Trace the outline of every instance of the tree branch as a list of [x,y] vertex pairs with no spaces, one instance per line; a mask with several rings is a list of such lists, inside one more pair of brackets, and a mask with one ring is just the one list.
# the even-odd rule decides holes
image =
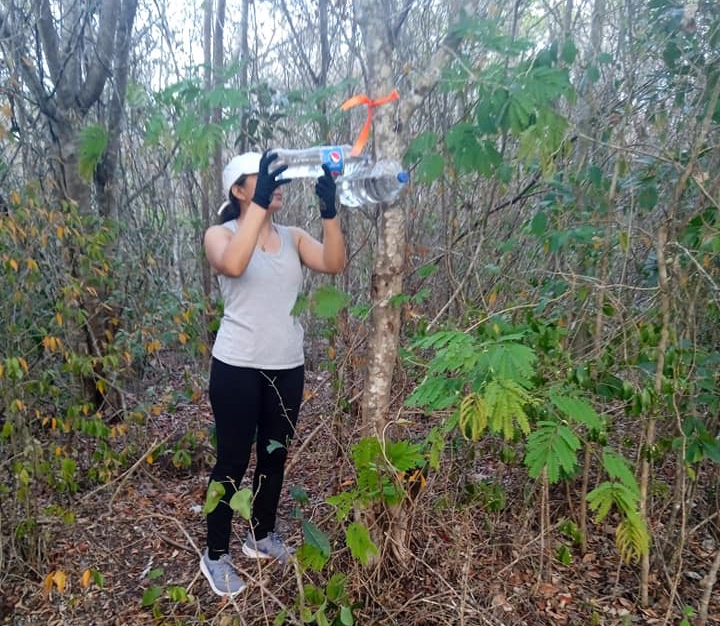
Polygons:
[[[85,82],[77,98],[77,102],[83,115],[87,112],[92,105],[98,100],[104,88],[107,78],[112,74],[112,57],[115,44],[115,39],[121,4],[118,0],[104,0],[98,16],[99,25],[95,47],[95,55],[90,65]],[[133,19],[135,12],[133,5],[137,6],[137,0],[127,3],[122,3],[123,11],[127,10]],[[119,45],[123,43],[118,41]]]

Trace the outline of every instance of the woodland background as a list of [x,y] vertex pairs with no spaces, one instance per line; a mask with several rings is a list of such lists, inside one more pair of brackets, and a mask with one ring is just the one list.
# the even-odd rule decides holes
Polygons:
[[[719,624],[720,513],[720,11],[715,0],[515,0],[510,2],[443,0],[251,0],[173,3],[163,0],[1,0],[0,9],[0,619],[7,624],[666,624]],[[300,551],[292,567],[238,563],[251,588],[233,602],[219,601],[197,575],[209,471],[213,461],[212,420],[206,400],[208,353],[222,308],[201,249],[202,233],[215,219],[223,163],[233,152],[354,142],[368,108],[339,108],[352,95],[382,98],[398,88],[399,100],[374,108],[369,154],[404,161],[412,182],[394,205],[340,210],[351,262],[339,278],[309,276],[299,307],[308,340],[308,380],[298,437],[291,448],[282,529]],[[282,221],[321,232],[311,180],[290,186]],[[249,500],[245,489],[236,500],[240,538]]]

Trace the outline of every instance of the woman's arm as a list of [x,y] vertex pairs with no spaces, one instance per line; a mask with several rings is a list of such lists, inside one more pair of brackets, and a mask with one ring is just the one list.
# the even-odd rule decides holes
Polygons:
[[323,219],[323,232],[322,243],[300,228],[293,228],[301,261],[305,266],[315,271],[331,274],[336,274],[342,272],[346,264],[345,243],[338,219],[336,217],[331,219]]
[[341,272],[345,266],[345,243],[339,221],[336,216],[336,183],[327,165],[323,163],[324,174],[318,178],[315,187],[315,191],[320,201],[320,211],[323,227],[322,244],[301,229],[295,229],[297,236],[297,246],[302,263],[311,269],[325,273],[336,274]]
[[223,275],[236,277],[242,275],[247,267],[256,245],[261,225],[267,214],[265,210],[253,203],[249,206],[240,228],[234,233],[219,225],[210,227],[206,232],[204,238],[204,247],[206,256],[210,264],[215,271]]

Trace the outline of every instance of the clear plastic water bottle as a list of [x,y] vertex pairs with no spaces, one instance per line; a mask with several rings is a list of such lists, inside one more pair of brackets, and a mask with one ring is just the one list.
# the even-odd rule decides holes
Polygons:
[[339,176],[350,173],[355,167],[365,164],[369,158],[365,155],[351,156],[351,145],[338,145],[336,146],[317,146],[305,149],[273,149],[272,151],[278,154],[278,158],[271,164],[271,171],[283,165],[288,165],[288,169],[280,176],[281,179],[316,178],[323,175],[322,165],[327,164],[333,176]]
[[341,177],[337,180],[337,187],[341,203],[348,207],[358,207],[382,202],[390,203],[395,201],[409,179],[409,174],[403,170],[402,165],[396,161],[388,159],[382,159],[374,164],[366,164],[355,168],[348,174]]

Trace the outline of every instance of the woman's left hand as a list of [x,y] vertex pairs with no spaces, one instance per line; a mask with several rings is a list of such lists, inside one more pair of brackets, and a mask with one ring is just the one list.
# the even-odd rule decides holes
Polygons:
[[318,178],[315,187],[315,191],[320,200],[320,211],[322,219],[331,219],[335,217],[337,212],[335,203],[336,195],[336,185],[335,180],[330,171],[327,165],[323,164],[323,168],[324,174]]

